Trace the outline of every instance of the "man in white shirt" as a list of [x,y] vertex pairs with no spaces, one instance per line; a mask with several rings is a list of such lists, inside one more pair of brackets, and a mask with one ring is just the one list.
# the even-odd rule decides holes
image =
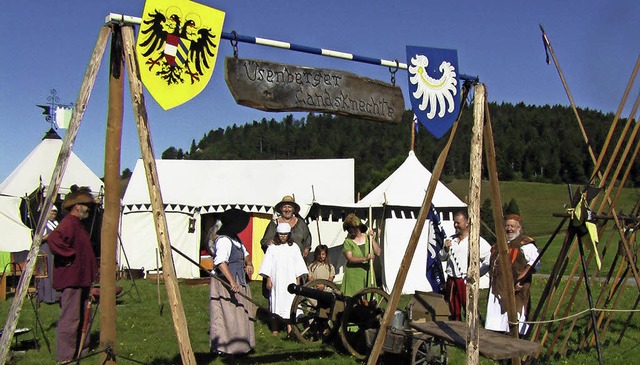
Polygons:
[[[461,313],[463,308],[466,308],[466,281],[469,258],[469,236],[470,224],[467,212],[463,210],[454,213],[454,227],[457,233],[449,239],[445,240],[443,248],[440,250],[439,255],[441,261],[446,261],[446,271],[447,278],[445,290],[445,300],[448,302],[450,311],[450,319],[461,321],[462,317]],[[480,246],[480,276],[484,275],[489,269],[491,248],[488,242],[479,236]]]

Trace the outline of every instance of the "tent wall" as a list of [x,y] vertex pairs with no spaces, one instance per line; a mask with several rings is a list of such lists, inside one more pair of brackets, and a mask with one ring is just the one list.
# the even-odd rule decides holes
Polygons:
[[29,250],[32,242],[32,233],[30,229],[22,223],[19,214],[19,209],[22,198],[16,197],[4,196],[0,195],[0,233],[0,251],[9,252],[16,252]]
[[[157,270],[156,261],[161,266],[161,261],[156,255],[158,246],[152,212],[133,212],[122,215],[122,221],[121,236],[122,240],[121,251],[123,248],[131,268],[149,270]],[[192,259],[198,262],[200,258],[200,214],[195,214],[191,216],[186,214],[174,212],[167,212],[166,217],[170,244]],[[190,278],[199,277],[199,268],[192,264],[177,253],[173,253],[176,276],[180,278]],[[195,219],[195,229],[194,233],[189,233],[189,219]],[[127,264],[121,260],[121,266]]]
[[[200,260],[200,252],[206,242],[206,235],[213,222],[212,217],[231,208],[241,209],[252,214],[249,227],[240,235],[247,249],[251,253],[254,266],[259,269],[263,256],[260,241],[270,220],[274,217],[273,206],[285,195],[294,195],[297,203],[301,206],[301,215],[305,216],[314,200],[331,198],[346,204],[353,204],[354,159],[334,159],[330,160],[170,160],[156,160],[171,244],[197,262]],[[123,200],[123,210],[121,227],[122,243],[128,257],[130,268],[156,269],[155,252],[157,241],[143,163],[139,160],[134,170]],[[176,273],[179,278],[195,278],[200,276],[199,268],[174,253]],[[195,219],[196,232],[188,233],[189,218]],[[120,266],[124,267],[127,263],[123,260],[121,255]],[[256,273],[253,279],[260,279]]]

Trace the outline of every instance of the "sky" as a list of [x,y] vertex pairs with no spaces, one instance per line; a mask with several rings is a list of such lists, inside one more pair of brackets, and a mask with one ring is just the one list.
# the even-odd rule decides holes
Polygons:
[[[617,111],[640,53],[639,1],[630,0],[586,1],[439,1],[417,0],[404,1],[352,0],[296,1],[200,0],[203,4],[226,12],[223,31],[345,52],[378,59],[406,61],[406,45],[457,49],[460,73],[477,77],[485,84],[489,102],[524,103],[528,105],[571,105],[555,67],[546,64],[539,23],[544,26],[577,106],[613,113]],[[2,75],[0,91],[0,181],[4,180],[40,141],[50,127],[36,104],[46,104],[53,88],[61,104],[75,103],[99,32],[109,13],[141,17],[144,1],[103,0],[99,1],[71,0],[36,0],[25,2],[12,0],[3,3],[3,20],[0,24],[1,44],[6,53],[0,60]],[[157,159],[170,145],[188,151],[192,140],[198,141],[210,130],[272,118],[279,122],[287,113],[271,113],[237,105],[224,82],[224,58],[234,55],[230,42],[222,39],[215,69],[208,86],[192,100],[166,112],[144,91],[154,153]],[[108,53],[107,49],[72,150],[99,176],[103,177],[108,85]],[[385,67],[243,43],[238,43],[239,57],[313,67],[336,69],[387,82],[392,78],[389,69]],[[141,154],[128,86],[126,81],[120,170],[133,169]],[[411,109],[407,93],[407,70],[398,70],[395,83],[403,89],[406,109]],[[622,116],[627,117],[640,89],[636,81]],[[364,127],[375,128],[376,122],[364,122]],[[66,130],[60,128],[57,132],[63,136]]]

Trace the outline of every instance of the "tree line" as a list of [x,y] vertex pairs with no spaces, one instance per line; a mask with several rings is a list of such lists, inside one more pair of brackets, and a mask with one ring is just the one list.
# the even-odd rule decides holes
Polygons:
[[[363,120],[351,117],[309,112],[306,117],[296,118],[291,113],[278,121],[266,118],[242,125],[234,125],[209,131],[199,141],[193,140],[188,150],[171,146],[162,153],[162,159],[209,159],[234,160],[355,158],[355,190],[363,196],[377,186],[405,160],[411,147],[411,130],[413,126],[413,112],[406,110],[400,124],[390,124]],[[489,111],[495,145],[498,174],[501,181],[518,180],[551,183],[583,184],[588,181],[594,165],[573,110],[565,106],[539,106],[503,103],[489,103]],[[472,107],[465,106],[453,143],[445,164],[441,180],[468,178],[471,131],[473,123]],[[578,109],[589,142],[597,159],[615,115],[588,109]],[[438,140],[421,125],[417,125],[414,152],[425,167],[431,169],[449,137],[449,132]],[[640,171],[637,161],[631,161],[632,165],[627,185],[636,187],[640,184]],[[626,121],[621,120],[612,137],[612,145],[617,144]]]

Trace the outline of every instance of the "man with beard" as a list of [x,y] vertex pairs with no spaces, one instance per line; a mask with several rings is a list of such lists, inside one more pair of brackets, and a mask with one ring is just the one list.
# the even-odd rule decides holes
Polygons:
[[519,323],[519,333],[523,336],[527,331],[529,326],[525,323],[530,305],[530,291],[532,274],[539,269],[539,261],[535,268],[531,266],[539,256],[539,252],[534,240],[530,237],[523,235],[522,218],[516,214],[510,214],[505,217],[505,229],[507,237],[508,258],[512,271],[514,288],[506,288],[505,279],[500,271],[498,260],[499,254],[497,244],[492,247],[490,263],[490,277],[491,281],[486,315],[485,328],[491,330],[503,332],[509,331],[509,327],[506,303],[504,303],[506,290],[514,290],[517,315],[517,319]]
[[[466,281],[469,259],[469,238],[470,226],[468,214],[464,209],[454,214],[454,227],[457,233],[449,239],[445,239],[443,247],[439,252],[439,259],[446,262],[446,270],[447,278],[445,290],[445,300],[448,302],[450,311],[450,320],[462,321],[461,311],[466,308]],[[480,276],[483,276],[488,271],[490,262],[491,247],[487,241],[479,236],[480,251],[479,249],[480,269]]]
[[75,351],[81,346],[79,343],[83,326],[83,313],[87,303],[90,299],[89,295],[92,284],[97,281],[98,275],[97,262],[92,248],[89,234],[83,225],[81,221],[89,216],[90,208],[95,202],[89,188],[73,185],[62,204],[62,208],[68,213],[53,232],[49,234],[47,241],[54,256],[54,288],[63,292],[60,301],[61,311],[57,326],[57,344],[56,359],[59,363],[73,360],[80,354]]

